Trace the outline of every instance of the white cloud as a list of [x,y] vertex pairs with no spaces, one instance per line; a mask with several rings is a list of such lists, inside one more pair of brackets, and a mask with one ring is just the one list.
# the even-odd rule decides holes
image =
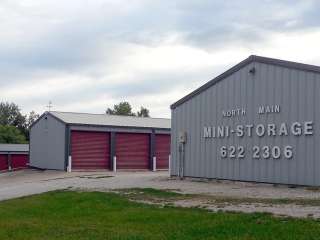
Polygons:
[[98,0],[94,1],[82,0],[45,0],[41,1],[29,0],[5,0],[0,2],[0,84],[2,101],[12,101],[20,105],[25,113],[34,109],[39,112],[45,111],[48,101],[52,99],[55,110],[93,112],[104,112],[106,108],[122,100],[129,100],[136,110],[142,105],[150,108],[152,116],[158,117],[170,115],[169,106],[180,98],[251,54],[255,54],[315,64],[320,66],[320,57],[316,51],[320,34],[318,14],[319,6],[318,1],[306,0],[302,1],[294,0],[286,1],[266,0],[260,1],[246,0],[230,2],[216,1],[189,1],[177,0],[168,2],[157,0],[153,1],[139,0],[128,2],[124,0]]
[[316,50],[319,46],[320,32],[320,25],[319,27],[311,30],[302,30],[289,33],[270,33],[269,40],[260,50],[256,50],[258,54],[264,55],[276,58],[280,58],[289,60],[294,61],[303,62],[311,64],[320,65],[320,56]]

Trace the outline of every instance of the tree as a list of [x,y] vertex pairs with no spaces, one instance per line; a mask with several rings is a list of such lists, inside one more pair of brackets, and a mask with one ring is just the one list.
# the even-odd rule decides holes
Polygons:
[[121,102],[118,104],[114,105],[114,108],[112,109],[108,108],[106,112],[107,114],[112,115],[118,115],[131,116],[135,116],[135,113],[132,112],[132,108],[129,102],[123,101],[125,102]]
[[114,107],[113,109],[109,108],[106,110],[106,114],[113,115],[133,116],[144,117],[150,117],[150,111],[142,106],[141,105],[140,111],[139,111],[136,113],[132,112],[132,108],[129,102],[123,101],[118,104],[114,105]]
[[35,111],[31,111],[29,114],[29,115],[26,116],[26,128],[28,128],[29,129],[32,124],[39,118],[39,113],[38,115]]
[[137,112],[137,116],[140,117],[150,117],[150,111],[146,108],[145,108],[142,106],[141,105],[140,111]]
[[27,143],[26,137],[19,129],[14,126],[6,125],[0,125],[0,143],[4,143],[19,144]]
[[27,115],[23,115],[20,110],[20,109],[17,104],[5,102],[1,102],[0,105],[0,125],[5,126],[11,126],[16,127],[19,131],[19,132],[23,134],[28,141],[29,139],[29,128],[34,121],[40,116],[33,111],[31,112]]
[[31,111],[28,115],[25,116],[26,118],[24,129],[24,133],[26,137],[26,138],[29,142],[30,138],[30,128],[33,123],[39,118],[39,113],[38,115],[35,111]]
[[5,102],[1,102],[0,105],[0,125],[8,125],[17,127],[20,131],[24,132],[25,130],[26,117],[22,115],[19,108],[17,104]]

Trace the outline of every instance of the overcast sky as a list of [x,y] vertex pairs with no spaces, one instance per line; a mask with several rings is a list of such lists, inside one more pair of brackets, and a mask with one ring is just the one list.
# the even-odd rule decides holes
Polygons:
[[170,104],[252,54],[320,65],[319,45],[320,41],[320,1],[316,0],[240,0],[234,1],[220,0],[52,0],[0,0],[0,100],[18,103],[24,113],[34,110],[40,113],[46,110],[49,99],[53,102],[54,110],[103,113],[105,109],[120,101],[127,100],[134,106],[135,110],[142,105],[150,109],[152,117],[170,117]]

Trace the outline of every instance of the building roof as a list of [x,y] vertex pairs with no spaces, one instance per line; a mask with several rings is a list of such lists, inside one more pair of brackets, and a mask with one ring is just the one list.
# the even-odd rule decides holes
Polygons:
[[0,152],[28,152],[29,150],[29,144],[0,144]]
[[52,111],[46,113],[53,116],[63,122],[67,124],[91,125],[105,126],[122,127],[131,127],[148,128],[167,129],[171,129],[171,120],[163,118],[148,118],[142,117],[122,116],[102,114],[79,113],[69,112],[62,112]]
[[265,63],[266,64],[279,66],[298,70],[313,72],[320,73],[320,67],[318,66],[305,64],[294,62],[277,59],[264,57],[253,55],[251,55],[246,59],[236,65],[220,75],[205,84],[189,94],[179,100],[173,104],[171,105],[171,109],[174,109],[185,102],[209,88],[214,85],[218,82],[224,79],[249,64],[253,62]]

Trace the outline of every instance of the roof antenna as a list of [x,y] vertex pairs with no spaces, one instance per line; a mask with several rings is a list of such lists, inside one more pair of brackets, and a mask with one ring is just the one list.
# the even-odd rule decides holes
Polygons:
[[52,107],[54,106],[52,106],[52,102],[51,99],[46,107],[48,108],[48,112],[50,112]]

